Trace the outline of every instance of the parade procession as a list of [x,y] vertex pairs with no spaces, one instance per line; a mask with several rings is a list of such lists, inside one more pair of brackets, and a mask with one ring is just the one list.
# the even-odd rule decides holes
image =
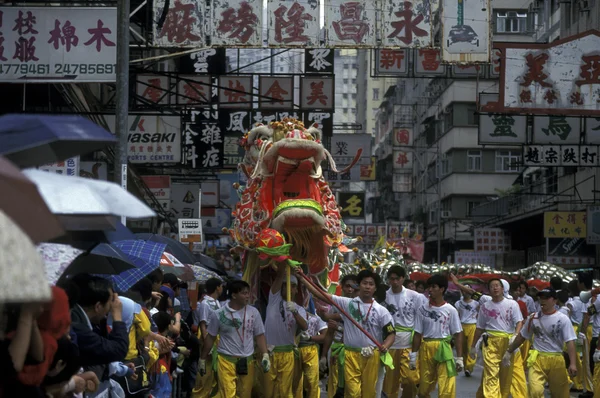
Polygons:
[[600,398],[600,165],[600,2],[592,0],[128,0],[76,3],[60,0],[50,3],[0,2],[0,261],[0,398]]

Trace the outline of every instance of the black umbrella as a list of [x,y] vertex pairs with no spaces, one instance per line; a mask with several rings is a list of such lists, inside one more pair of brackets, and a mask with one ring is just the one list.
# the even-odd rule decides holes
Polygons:
[[0,153],[22,168],[33,167],[65,160],[72,157],[93,152],[102,149],[107,145],[115,143],[116,139],[112,134],[90,120],[80,116],[64,115],[8,114],[0,117]]
[[83,250],[89,250],[95,247],[100,243],[112,243],[125,240],[136,240],[137,238],[133,232],[132,232],[119,221],[115,221],[114,228],[115,229],[79,231],[69,231],[64,236],[53,241],[53,243],[64,243]]
[[216,263],[212,257],[199,253],[195,254],[196,259],[197,259],[195,264],[207,269],[214,271],[221,275],[227,276],[223,266]]
[[100,243],[90,251],[79,256],[67,267],[65,273],[70,275],[82,273],[99,274],[116,275],[128,270],[135,268],[133,262],[122,252],[116,248],[106,243]]

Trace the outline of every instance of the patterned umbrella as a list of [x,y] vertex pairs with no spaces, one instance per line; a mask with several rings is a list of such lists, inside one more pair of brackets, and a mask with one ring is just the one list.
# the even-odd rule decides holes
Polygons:
[[136,268],[123,272],[118,275],[110,276],[117,288],[118,292],[124,292],[128,290],[139,281],[143,278],[148,275],[159,267],[162,255],[165,251],[166,245],[164,244],[140,240],[125,240],[112,243],[113,246],[119,249],[135,264]]
[[197,282],[202,283],[206,282],[209,279],[213,278],[217,278],[223,280],[218,274],[210,270],[208,270],[204,268],[197,265],[189,265],[193,271],[195,279]]

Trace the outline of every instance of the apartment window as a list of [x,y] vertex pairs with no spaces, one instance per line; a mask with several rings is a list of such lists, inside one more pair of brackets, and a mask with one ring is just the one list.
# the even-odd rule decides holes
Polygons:
[[354,116],[357,112],[356,108],[352,108],[351,111],[351,112]]
[[355,78],[352,79],[352,84],[355,85],[357,84],[357,79]]
[[355,63],[353,63],[352,66],[353,69],[357,69],[358,67],[359,66]]
[[344,99],[348,99],[348,94],[346,93],[344,93],[343,96]]
[[344,114],[348,114],[348,108],[343,108],[343,112]]
[[473,209],[481,204],[480,202],[476,201],[467,201],[467,204],[466,215],[469,216],[471,215]]
[[496,11],[496,33],[526,33],[527,31],[528,14],[524,11]]
[[357,96],[357,94],[355,93],[352,94],[352,99],[355,100],[356,100]]
[[518,152],[512,151],[496,151],[496,172],[514,172],[519,170],[518,164],[521,160],[521,156]]
[[378,101],[379,99],[379,88],[374,88],[373,91],[373,96],[372,98],[374,101]]
[[349,83],[349,79],[345,78],[347,79],[343,79],[343,84],[347,85]]
[[350,65],[348,64],[344,64],[344,69],[349,69]]
[[468,150],[467,155],[467,171],[481,171],[481,168],[482,154],[480,150]]
[[467,124],[472,126],[479,125],[479,120],[477,113],[476,105],[472,104],[474,105],[468,105],[467,108]]

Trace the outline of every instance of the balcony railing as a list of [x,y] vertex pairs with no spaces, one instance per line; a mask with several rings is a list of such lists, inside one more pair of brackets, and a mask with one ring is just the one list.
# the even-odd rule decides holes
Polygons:
[[474,208],[470,211],[470,216],[475,223],[480,224],[488,224],[511,217],[516,217],[531,212],[553,206],[558,201],[557,190],[557,180],[556,176],[550,176],[530,185],[522,186],[519,191],[510,194],[488,202]]

